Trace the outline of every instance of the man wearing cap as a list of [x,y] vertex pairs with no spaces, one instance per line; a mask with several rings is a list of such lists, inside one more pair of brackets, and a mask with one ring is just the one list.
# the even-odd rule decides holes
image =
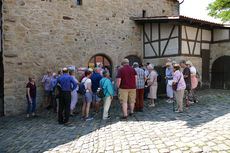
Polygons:
[[145,82],[147,79],[146,80],[147,76],[146,78],[145,73],[143,69],[139,68],[139,64],[136,62],[134,62],[133,66],[135,70],[137,73],[137,82],[136,93],[136,97],[135,110],[138,111],[143,112],[143,106],[144,94],[144,90]]
[[129,100],[130,108],[130,116],[133,116],[134,112],[134,108],[136,95],[137,74],[135,70],[135,69],[130,66],[129,65],[129,60],[127,59],[123,59],[122,63],[124,63],[124,66],[118,70],[117,77],[117,86],[119,89],[119,99],[122,105],[123,111],[123,115],[122,119],[127,119],[128,115],[127,110],[127,103]]
[[[63,124],[67,125],[72,123],[72,121],[69,121],[70,111],[71,95],[71,91],[75,89],[77,87],[77,83],[72,77],[68,75],[68,70],[67,68],[63,68],[63,74],[58,81],[59,81],[60,84],[62,89],[61,94],[61,98],[59,106],[58,116],[58,120],[59,124]],[[64,112],[64,119],[63,116],[63,110]]]

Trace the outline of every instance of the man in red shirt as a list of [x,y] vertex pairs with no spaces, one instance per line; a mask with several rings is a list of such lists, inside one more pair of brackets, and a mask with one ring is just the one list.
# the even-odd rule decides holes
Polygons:
[[127,103],[129,100],[130,108],[130,116],[133,116],[134,112],[134,108],[136,95],[137,74],[135,70],[135,69],[130,66],[129,65],[129,60],[127,59],[123,59],[123,62],[122,60],[123,67],[119,69],[116,78],[117,76],[117,86],[119,89],[119,99],[123,109],[123,115],[122,119],[127,119],[128,115],[127,110]]

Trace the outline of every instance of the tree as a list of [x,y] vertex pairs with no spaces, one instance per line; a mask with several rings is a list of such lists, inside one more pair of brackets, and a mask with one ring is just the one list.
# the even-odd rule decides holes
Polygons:
[[214,2],[209,4],[209,7],[208,5],[207,10],[209,10],[208,16],[209,15],[215,18],[220,18],[222,22],[229,22],[230,20],[230,0],[217,0]]

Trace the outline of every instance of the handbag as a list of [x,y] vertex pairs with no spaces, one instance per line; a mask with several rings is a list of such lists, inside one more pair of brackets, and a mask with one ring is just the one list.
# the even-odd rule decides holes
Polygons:
[[173,80],[168,80],[168,85],[171,86],[172,86],[173,82]]
[[107,90],[105,94],[104,95],[103,87],[106,80],[105,78],[105,80],[102,85],[102,86],[97,89],[97,96],[100,98],[104,98],[108,91],[108,88]]
[[182,76],[180,76],[180,78],[177,83],[176,81],[176,84],[172,85],[172,88],[175,92],[177,90],[178,84],[180,81]]

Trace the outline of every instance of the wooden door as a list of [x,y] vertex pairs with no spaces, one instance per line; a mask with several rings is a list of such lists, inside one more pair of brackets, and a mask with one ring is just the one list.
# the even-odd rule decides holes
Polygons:
[[210,50],[202,50],[202,82],[205,83],[209,83],[210,79],[210,72],[209,68],[210,64]]

